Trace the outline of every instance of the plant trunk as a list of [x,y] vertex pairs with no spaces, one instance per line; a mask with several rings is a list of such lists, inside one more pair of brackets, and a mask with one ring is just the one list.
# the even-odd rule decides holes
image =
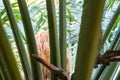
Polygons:
[[79,39],[78,46],[77,54],[76,56],[75,71],[72,77],[72,80],[90,80],[91,78],[92,71],[93,69],[97,54],[98,47],[101,37],[101,22],[103,11],[105,0],[84,0],[83,10],[82,21],[80,29]]

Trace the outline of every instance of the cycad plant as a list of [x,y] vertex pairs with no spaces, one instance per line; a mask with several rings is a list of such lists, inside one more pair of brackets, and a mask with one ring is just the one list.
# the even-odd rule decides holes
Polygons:
[[[40,63],[35,60],[32,55],[33,54],[37,56],[38,56],[38,52],[35,40],[34,34],[38,32],[45,22],[46,21],[48,22],[48,26],[50,39],[50,52],[51,64],[59,68],[56,68],[61,70],[63,70],[62,74],[58,76],[56,76],[56,72],[58,74],[62,72],[59,72],[51,71],[51,79],[49,80],[59,80],[59,78],[62,80],[67,80],[70,78],[66,78],[66,72],[63,74],[66,69],[66,55],[67,49],[66,49],[68,42],[67,44],[66,37],[66,31],[70,32],[70,30],[67,30],[66,25],[68,21],[65,20],[74,21],[76,20],[71,18],[73,18],[72,14],[70,10],[70,9],[65,5],[70,3],[69,2],[73,3],[73,8],[75,4],[76,5],[77,0],[59,0],[59,12],[56,14],[56,7],[54,3],[54,0],[46,0],[46,7],[47,14],[45,15],[39,8],[39,6],[35,5],[32,9],[28,8],[33,6],[32,3],[34,4],[34,0],[31,4],[27,5],[28,1],[22,0],[17,0],[17,2],[13,4],[11,4],[9,0],[2,0],[4,4],[5,9],[1,10],[0,15],[0,80],[23,80],[23,79],[20,74],[21,71],[19,71],[16,60],[14,54],[14,53],[11,48],[10,41],[5,32],[6,26],[4,25],[9,23],[6,21],[9,21],[15,41],[18,51],[23,70],[24,76],[24,80],[44,80],[43,75],[42,67]],[[96,68],[93,73],[92,73],[95,66],[96,60],[98,53],[103,53],[108,50],[108,49],[112,51],[115,50],[119,51],[120,49],[120,30],[119,26],[120,20],[120,1],[118,0],[106,0],[108,1],[102,0],[81,0],[83,3],[82,12],[82,16],[80,20],[79,28],[80,28],[78,41],[77,45],[77,50],[76,53],[68,53],[71,55],[76,55],[76,57],[71,57],[74,58],[75,62],[71,60],[71,64],[74,65],[71,70],[71,72],[70,76],[71,80],[88,80],[92,79],[94,80],[103,79],[101,80],[118,79],[120,76],[120,71],[117,71],[119,67],[120,63],[112,63],[112,64],[108,66],[106,64]],[[101,31],[104,25],[101,25],[105,15],[107,12],[117,1],[119,3],[111,20],[105,31]],[[30,11],[35,11],[36,9],[40,10],[34,14],[40,14],[41,16],[38,20],[35,27],[33,27],[32,21],[36,22],[34,18],[35,17],[29,17],[31,16]],[[24,28],[25,34],[21,31],[21,25],[19,24],[19,20],[22,23]],[[110,47],[109,48],[105,48],[107,43],[109,42]],[[14,7],[17,7],[16,13],[17,11],[18,17],[15,13]],[[28,49],[26,52],[26,45],[27,44]],[[3,13],[7,12],[7,16]],[[55,16],[55,15],[59,16],[59,18]],[[76,50],[76,49],[72,49],[72,50]],[[116,31],[115,33],[113,32]],[[109,72],[109,77],[108,75]]]

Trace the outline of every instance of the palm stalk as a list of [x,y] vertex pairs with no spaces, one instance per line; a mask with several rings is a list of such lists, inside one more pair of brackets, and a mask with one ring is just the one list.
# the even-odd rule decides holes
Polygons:
[[31,76],[31,72],[29,62],[27,57],[27,53],[26,53],[24,45],[19,32],[21,31],[19,29],[17,23],[15,19],[14,14],[11,7],[9,0],[3,0],[4,5],[6,9],[7,13],[11,26],[15,39],[19,53],[21,61],[23,62],[21,63],[24,71],[26,80],[30,80],[32,75]]
[[120,70],[117,76],[116,80],[119,80],[120,78]]
[[0,44],[0,62],[1,68],[2,68],[4,72],[2,73],[5,73],[4,76],[6,79],[7,80],[22,80],[22,77],[20,75],[19,69],[18,69],[16,61],[14,56],[12,50],[8,41],[8,39],[2,25],[1,19],[0,21],[0,33],[1,31],[0,37],[0,41],[1,39]]
[[66,69],[66,0],[59,0],[59,4],[60,2],[59,7],[59,36],[60,48],[60,52],[61,62],[61,66],[65,71]]
[[[109,65],[111,66],[106,67],[103,72],[104,75],[102,76],[102,80],[110,80],[112,75],[115,70],[117,66],[118,62],[114,62]],[[120,26],[118,30],[118,31],[114,40],[114,43],[112,47],[114,50],[120,50],[120,47],[117,45],[120,45],[119,41],[120,35]],[[114,45],[115,45],[115,46],[114,47]],[[104,72],[105,72],[105,73],[104,74]]]
[[118,62],[117,65],[115,69],[112,73],[112,75],[110,79],[113,80],[118,80],[117,77],[119,74],[119,66],[120,64]]
[[80,30],[79,38],[78,47],[76,58],[75,72],[74,73],[72,77],[72,80],[90,80],[91,78],[92,68],[93,70],[95,59],[96,61],[96,56],[98,45],[100,40],[99,36],[100,38],[101,32],[101,22],[102,16],[105,0],[95,1],[97,0],[84,0],[83,10],[82,19]]
[[[56,18],[55,7],[54,0],[46,0],[47,11],[48,15],[48,23],[49,29],[50,43],[50,54],[51,64],[52,64],[58,67],[61,67],[60,56],[59,43],[58,38],[57,27]],[[57,80],[57,77],[55,73],[51,71],[51,80]]]
[[114,24],[118,17],[120,13],[120,5],[119,5],[116,11],[112,17],[111,21],[110,21],[106,30],[103,36],[103,37],[102,41],[100,45],[100,50],[102,48],[110,32]]
[[[110,46],[109,50],[114,50],[115,46],[119,39],[120,33],[119,29],[118,32],[117,32],[115,37]],[[106,65],[102,65],[99,70],[99,72],[95,72],[98,74],[93,76],[97,76],[93,78],[96,80],[98,80],[101,76],[101,75],[106,67]],[[120,27],[119,28],[120,30]]]
[[[120,78],[120,69],[119,71],[115,79],[115,80],[119,80]],[[120,48],[120,40],[119,38],[119,43],[118,47]],[[119,69],[120,64],[119,62],[118,67]],[[118,69],[117,68],[117,70],[118,70]]]
[[119,62],[114,62],[109,65],[111,66],[106,67],[101,75],[101,78],[99,79],[104,80],[110,80],[113,74],[113,73],[117,67],[118,63]]
[[[100,79],[103,80],[110,80],[113,73],[118,63],[116,62],[113,63],[109,65],[111,66],[106,67],[106,69],[104,69],[103,73],[101,75]],[[108,73],[109,73],[109,74],[108,75]]]
[[[109,23],[107,28],[104,34],[102,41],[100,45],[100,47],[99,52],[100,50],[103,46],[107,38],[107,37],[109,34],[112,28],[120,13],[120,5],[119,5],[111,20],[110,23]],[[95,76],[94,74],[94,79],[97,80],[98,80],[105,67],[106,66],[101,66],[103,67],[100,67],[98,71],[97,71]],[[112,50],[114,45],[114,42],[112,42],[111,47],[108,49]],[[115,39],[114,41],[116,41]]]
[[111,63],[108,67],[105,67],[105,68],[101,75],[100,79],[103,80],[110,80],[113,74],[113,73],[117,67],[118,63],[119,62],[115,62]]
[[5,80],[3,76],[3,73],[1,67],[0,68],[0,80]]
[[[1,64],[0,68],[1,72],[4,77],[5,80],[11,80],[11,78],[8,67],[7,68],[7,63],[5,62],[5,58],[2,54],[1,48],[0,50],[0,66]],[[7,74],[6,75],[6,73],[7,73]]]
[[25,0],[17,0],[18,2],[19,7],[22,19],[23,23],[26,36],[29,50],[30,58],[31,66],[32,70],[32,74],[33,80],[43,80],[43,77],[41,68],[39,64],[38,65],[38,61],[37,63],[34,59],[33,61],[32,54],[34,54],[38,55],[37,47],[36,44],[34,36],[34,34],[31,21],[30,16],[29,14],[27,5]]
[[115,35],[115,37],[112,44],[111,45],[113,46],[110,46],[110,49],[114,49],[116,45],[119,40],[120,36],[120,25],[118,29],[118,30]]

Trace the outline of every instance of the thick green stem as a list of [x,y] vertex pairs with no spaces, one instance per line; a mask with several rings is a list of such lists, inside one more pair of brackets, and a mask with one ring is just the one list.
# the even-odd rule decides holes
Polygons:
[[59,0],[59,4],[60,2],[59,7],[59,34],[60,48],[61,62],[61,66],[65,71],[66,69],[66,0]]
[[7,69],[7,73],[4,75],[7,75],[8,73],[7,80],[22,80],[22,76],[21,78],[20,74],[16,61],[13,53],[9,43],[8,40],[7,36],[3,28],[1,20],[0,21],[0,64],[2,68],[3,70],[4,68],[5,73]]
[[37,47],[36,44],[34,36],[34,34],[31,21],[30,16],[29,14],[27,5],[25,0],[17,0],[18,2],[19,7],[22,19],[23,23],[26,36],[28,44],[29,51],[30,55],[30,59],[32,71],[32,74],[33,80],[43,80],[42,70],[38,62],[37,62],[33,59],[32,54],[34,54],[38,55]]
[[82,20],[81,24],[79,37],[78,48],[77,52],[76,59],[75,71],[72,77],[72,80],[89,80],[91,79],[91,75],[94,65],[96,58],[96,54],[98,49],[97,49],[99,44],[101,32],[101,22],[103,11],[105,0],[84,0],[83,11]]
[[[58,36],[57,25],[56,20],[56,16],[55,9],[54,0],[46,0],[47,5],[46,3],[47,6],[48,20],[49,31],[50,39],[50,55],[51,63],[54,65],[58,67],[61,67],[60,56],[59,43]],[[53,72],[51,72],[51,80],[57,80],[57,77],[55,73]]]
[[14,14],[12,10],[12,8],[10,4],[9,0],[3,0],[4,5],[7,12],[7,13],[11,26],[15,39],[19,53],[21,61],[22,61],[22,64],[25,75],[26,80],[29,80],[27,79],[31,80],[31,75],[32,77],[29,63],[27,56],[27,53],[26,53],[24,45],[20,35],[20,31],[18,27],[17,23],[15,19]]

